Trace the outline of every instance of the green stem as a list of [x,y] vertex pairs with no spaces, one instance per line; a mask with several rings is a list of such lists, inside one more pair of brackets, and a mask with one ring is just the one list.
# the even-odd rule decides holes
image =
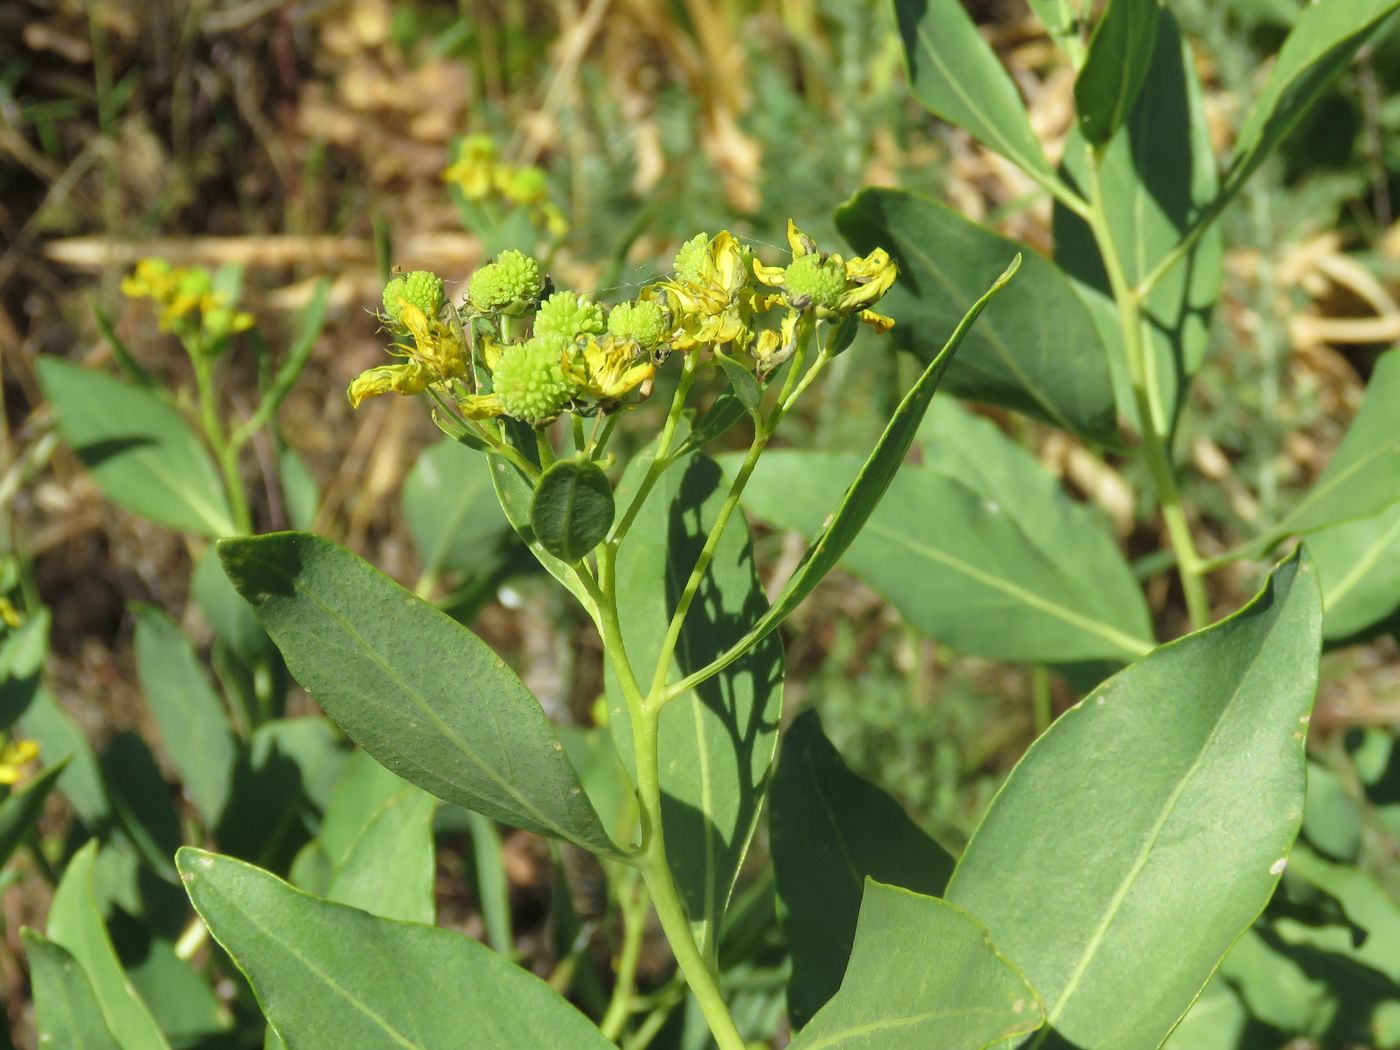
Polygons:
[[1166,434],[1169,430],[1164,420],[1158,420],[1155,363],[1144,345],[1141,301],[1137,291],[1128,283],[1118,248],[1110,231],[1102,192],[1101,175],[1102,152],[1095,152],[1089,173],[1090,209],[1088,220],[1101,252],[1119,314],[1127,368],[1140,421],[1143,454],[1149,468],[1171,546],[1176,553],[1178,569],[1192,629],[1199,629],[1209,624],[1210,608],[1202,576],[1201,564],[1181,502]]
[[649,904],[649,898],[645,884],[631,872],[627,872],[619,894],[619,900],[623,929],[623,940],[618,958],[614,989],[606,1012],[599,1026],[605,1038],[614,1043],[618,1040],[628,1019],[632,1015],[637,973]]
[[217,409],[217,403],[213,390],[213,362],[197,347],[190,347],[190,356],[194,369],[201,424],[205,437],[220,466],[225,490],[236,529],[240,535],[251,535],[253,531],[251,516],[238,468],[238,448],[227,441]]
[[614,526],[606,542],[614,547],[624,539],[651,490],[670,462],[668,457],[675,434],[689,391],[694,379],[697,359],[694,351],[686,353],[675,393],[659,438],[653,459],[641,484],[622,517]]

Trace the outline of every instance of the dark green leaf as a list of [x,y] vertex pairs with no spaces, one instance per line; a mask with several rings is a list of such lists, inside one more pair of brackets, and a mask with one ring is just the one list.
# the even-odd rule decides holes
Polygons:
[[[1154,11],[1159,21],[1146,82],[1125,124],[1102,151],[1100,185],[1107,223],[1128,282],[1137,285],[1177,246],[1218,192],[1216,163],[1192,55],[1170,12],[1149,1],[1133,0]],[[1142,332],[1152,376],[1149,393],[1159,433],[1174,427],[1189,378],[1199,369],[1209,342],[1211,313],[1221,287],[1223,250],[1219,227],[1213,227],[1151,290],[1143,303]],[[1056,261],[1074,277],[1096,320],[1109,356],[1120,414],[1140,430],[1142,426],[1124,361],[1121,323],[1095,237],[1083,220],[1058,203],[1053,214]],[[1066,142],[1063,167],[1066,180],[1082,189],[1089,184],[1091,157],[1083,136],[1074,131]]]
[[394,772],[442,798],[526,829],[558,837],[598,852],[616,854],[538,702],[488,646],[461,625],[393,582],[361,559],[330,542],[308,534],[284,533],[222,542],[218,549],[231,580],[255,608],[259,620],[281,650],[293,675],[351,737]]
[[69,951],[27,928],[21,931],[25,953],[29,966],[39,1045],[66,1050],[125,1050],[113,1037],[106,1023],[91,984],[79,963]]
[[66,758],[47,767],[0,802],[0,868],[7,861],[17,847],[25,840],[42,810],[43,804],[70,759]]
[[611,1046],[586,1019],[542,981],[461,934],[424,925],[389,920],[305,895],[265,872],[229,858],[188,848],[180,850],[178,862],[190,898],[218,941],[247,975],[264,1011],[280,1038],[290,1047],[394,1047],[403,1050],[460,1050],[466,1040],[474,1050],[605,1050]]
[[1390,350],[1376,361],[1361,408],[1320,478],[1279,526],[1279,531],[1303,533],[1334,524],[1371,517],[1387,509],[1400,495],[1400,415],[1394,408],[1400,401],[1400,350]]
[[1236,139],[1235,155],[1225,181],[1224,194],[1231,197],[1273,149],[1279,145],[1379,27],[1382,21],[1400,6],[1400,0],[1329,0],[1304,6],[1284,43],[1261,93],[1249,102],[1246,119]]
[[122,832],[141,858],[156,871],[173,880],[173,853],[182,843],[179,815],[176,811],[171,790],[162,775],[149,746],[137,733],[128,730],[117,733],[105,746],[98,760],[112,812]]
[[501,567],[510,526],[499,509],[492,487],[491,460],[452,441],[441,441],[424,450],[405,482],[402,497],[404,514],[422,562],[422,574],[427,578],[449,569],[475,579],[488,578]]
[[236,532],[218,474],[210,457],[179,413],[151,393],[53,357],[40,357],[37,366],[40,382],[56,417],[59,431],[90,471],[107,498],[147,518],[170,527],[215,537]]
[[157,724],[168,755],[180,775],[186,792],[208,827],[216,825],[230,791],[236,748],[223,704],[209,682],[191,643],[168,616],[152,606],[136,606],[135,649],[138,675],[150,711]]
[[[966,339],[967,345],[948,369],[948,390],[969,399],[1004,405],[1104,444],[1117,441],[1114,395],[1107,358],[1095,322],[1063,271],[1033,252],[1025,257],[1018,277]],[[890,338],[925,362],[933,360],[946,334],[1021,246],[929,199],[896,190],[866,189],[836,212],[837,227],[859,252],[885,247],[899,265],[899,277],[879,307],[897,320]]]
[[897,802],[874,785],[852,773],[824,735],[815,710],[800,715],[784,735],[780,759],[771,794],[770,837],[778,895],[784,907],[783,924],[792,958],[792,975],[787,991],[789,1016],[794,1027],[802,1026],[839,988],[851,953],[867,877],[934,897],[942,892],[953,867],[953,858],[909,819]]
[[1014,958],[1046,1001],[1048,1023],[1070,1046],[1156,1048],[1195,999],[1232,943],[1259,913],[1274,891],[1301,821],[1305,780],[1304,738],[1317,684],[1321,612],[1316,573],[1300,552],[1279,567],[1257,599],[1222,623],[1163,647],[1109,680],[1059,719],[1032,745],[996,798],[961,858],[948,888],[948,899],[985,919],[996,943]]
[[1388,618],[1400,608],[1400,501],[1379,515],[1327,528],[1311,534],[1308,539],[1309,548],[1317,565],[1323,588],[1324,617],[1323,634],[1328,641],[1342,640],[1357,634]]
[[750,412],[755,411],[761,402],[762,391],[756,376],[739,362],[725,355],[720,354],[716,357],[730,381],[731,387],[742,406]]
[[1091,36],[1086,59],[1076,78],[1074,94],[1080,130],[1089,143],[1100,146],[1111,138],[1130,113],[1148,75],[1161,9],[1159,0],[1111,0]]
[[1026,109],[1008,73],[978,31],[960,0],[894,0],[894,8],[902,41],[911,90],[922,105],[936,115],[969,131],[978,140],[1015,162],[1027,172],[1048,179],[1053,178],[1028,119]]
[[981,923],[950,903],[866,878],[850,963],[839,991],[790,1044],[792,1050],[978,1050],[1036,1031],[1044,1021],[1044,1012],[1036,992],[1014,965],[997,950]]
[[542,476],[534,493],[530,509],[530,524],[537,538],[546,551],[568,564],[577,563],[606,537],[615,517],[615,507],[611,484],[601,468],[595,463],[564,460],[552,465]]
[[676,450],[676,458],[704,447],[727,432],[747,415],[747,410],[732,387],[724,387]]
[[[661,713],[658,748],[667,857],[702,946],[713,943],[755,828],[777,741],[782,692],[782,645],[776,636],[748,652],[731,672],[715,676],[694,692],[672,700]],[[723,476],[714,461],[698,453],[663,473],[645,501],[617,558],[619,615],[631,665],[643,690],[648,689],[673,610],[727,494]],[[691,672],[728,650],[768,608],[756,573],[747,525],[737,513],[729,521],[681,631],[672,678]],[[630,720],[614,675],[609,688],[610,728],[625,766],[634,769]],[[634,458],[618,487],[625,505],[651,461],[645,455]]]
[[168,1045],[146,1006],[130,985],[112,946],[93,892],[93,871],[99,844],[92,839],[72,857],[51,903],[48,919],[48,937],[71,953],[91,981],[94,994],[109,1030],[124,1050],[168,1050]]

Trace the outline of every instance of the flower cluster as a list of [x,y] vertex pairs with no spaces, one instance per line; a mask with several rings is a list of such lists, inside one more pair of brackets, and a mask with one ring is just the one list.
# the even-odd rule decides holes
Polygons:
[[794,353],[800,337],[821,322],[856,316],[883,332],[894,322],[868,308],[886,293],[896,276],[896,265],[882,249],[850,260],[818,251],[813,241],[789,222],[792,261],[785,267],[765,266],[728,230],[687,240],[675,257],[673,274],[642,288],[636,299],[608,308],[576,290],[553,290],[535,258],[510,250],[473,272],[460,307],[446,304],[442,279],[424,270],[394,277],[384,289],[382,322],[400,338],[388,350],[401,361],[370,369],[352,381],[348,394],[353,405],[383,393],[431,393],[441,406],[448,402],[464,420],[515,419],[536,427],[546,426],[567,410],[583,415],[611,413],[650,394],[654,373],[672,352],[724,354],[764,378]]
[[162,258],[149,258],[139,261],[133,272],[121,281],[122,293],[131,299],[146,298],[152,300],[158,311],[158,325],[161,331],[173,333],[188,344],[215,349],[234,333],[245,331],[253,325],[254,316],[236,308],[236,304],[228,294],[216,288],[214,278],[207,270],[197,267],[174,267]]
[[39,756],[39,746],[34,740],[24,740],[12,738],[6,733],[0,732],[0,785],[9,786],[18,783],[23,776],[25,768]]
[[508,164],[500,160],[495,142],[487,135],[470,135],[461,140],[453,163],[442,173],[443,180],[458,187],[467,199],[474,202],[493,200],[508,206],[526,209],[537,224],[544,227],[552,237],[563,237],[568,231],[568,223],[561,211],[549,198],[546,174],[539,168],[531,165],[517,166]]

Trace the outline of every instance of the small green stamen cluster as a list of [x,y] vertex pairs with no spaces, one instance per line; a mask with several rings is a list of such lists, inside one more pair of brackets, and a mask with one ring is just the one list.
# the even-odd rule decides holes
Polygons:
[[576,385],[563,374],[562,361],[566,346],[565,341],[557,336],[538,335],[521,344],[504,348],[493,373],[494,392],[508,415],[535,426],[543,425],[555,419],[574,396]]
[[670,316],[661,304],[651,300],[638,300],[620,304],[612,308],[608,316],[608,332],[617,339],[634,341],[644,350],[652,350],[662,343],[670,332]]
[[604,307],[582,294],[571,291],[560,291],[551,295],[541,303],[535,316],[533,332],[536,336],[553,335],[572,342],[587,335],[599,335],[605,330],[605,316]]
[[699,281],[702,276],[704,264],[711,237],[706,233],[700,233],[683,244],[674,257],[673,268],[677,279],[688,281]]
[[400,324],[401,301],[406,301],[430,318],[437,317],[445,301],[444,281],[432,271],[420,270],[392,278],[385,286],[382,297],[385,315],[395,324]]
[[471,306],[480,313],[498,312],[520,317],[538,299],[544,287],[539,266],[536,260],[516,250],[507,250],[499,255],[495,261],[479,268],[471,277],[468,287],[468,300]]
[[815,253],[795,258],[785,271],[784,288],[796,305],[806,299],[813,306],[823,309],[835,309],[846,289],[846,274],[841,260],[830,256],[825,258]]

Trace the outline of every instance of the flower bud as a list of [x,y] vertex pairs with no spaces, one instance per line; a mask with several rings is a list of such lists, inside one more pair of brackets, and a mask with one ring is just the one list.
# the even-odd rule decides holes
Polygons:
[[504,347],[493,373],[493,390],[507,414],[535,426],[541,426],[553,421],[574,396],[576,386],[564,373],[562,364],[565,342],[556,336],[535,336],[520,345]]
[[423,313],[425,317],[436,318],[440,312],[445,298],[443,280],[431,271],[420,270],[394,277],[385,286],[382,298],[385,314],[395,324],[401,324],[401,300],[405,300]]
[[557,336],[571,343],[584,336],[601,334],[605,327],[603,307],[582,294],[570,291],[560,291],[551,295],[542,302],[535,316],[533,332],[537,336]]
[[644,350],[653,350],[665,340],[670,330],[670,318],[665,308],[658,302],[643,299],[614,306],[608,316],[608,331],[616,340],[633,340]]
[[468,299],[472,307],[482,313],[498,311],[516,316],[525,311],[541,295],[543,284],[540,269],[536,260],[516,250],[506,250],[493,262],[477,269],[471,278],[468,287]]

